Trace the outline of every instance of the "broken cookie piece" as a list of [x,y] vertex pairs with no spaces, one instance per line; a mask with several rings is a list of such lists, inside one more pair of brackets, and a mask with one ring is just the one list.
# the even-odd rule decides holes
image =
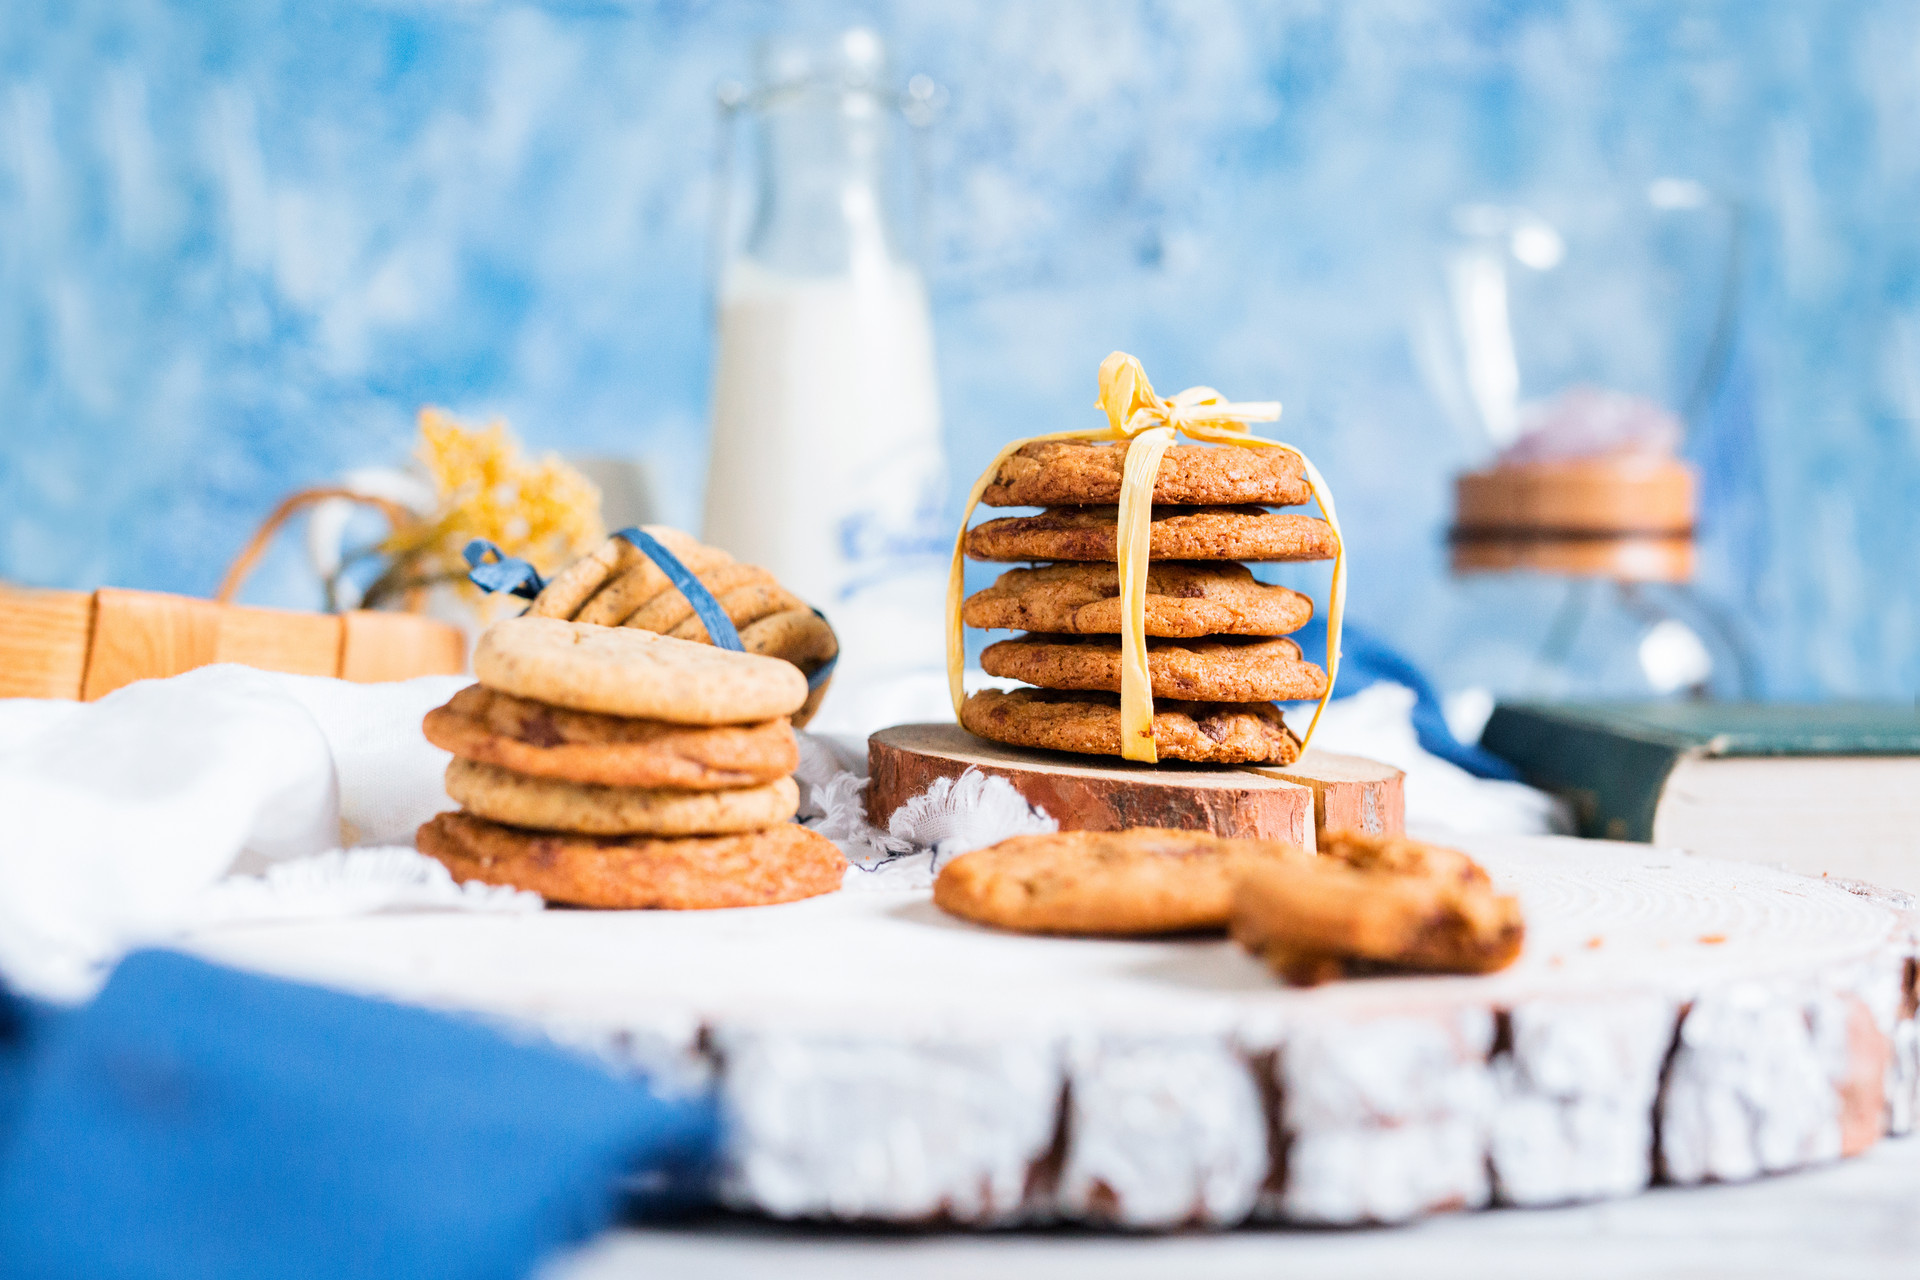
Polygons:
[[1396,970],[1476,974],[1497,971],[1512,963],[1520,952],[1525,930],[1517,898],[1496,893],[1482,868],[1460,851],[1400,838],[1334,831],[1323,836],[1321,855],[1313,860],[1263,866],[1250,871],[1238,882],[1232,908],[1231,935],[1290,984],[1310,985],[1361,972]]

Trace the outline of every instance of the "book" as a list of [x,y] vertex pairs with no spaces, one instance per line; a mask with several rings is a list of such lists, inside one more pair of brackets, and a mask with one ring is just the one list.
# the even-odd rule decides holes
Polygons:
[[1480,745],[1515,764],[1525,781],[1566,798],[1583,836],[1656,843],[1707,856],[1761,862],[1920,893],[1920,708],[1892,704],[1504,703],[1494,709]]

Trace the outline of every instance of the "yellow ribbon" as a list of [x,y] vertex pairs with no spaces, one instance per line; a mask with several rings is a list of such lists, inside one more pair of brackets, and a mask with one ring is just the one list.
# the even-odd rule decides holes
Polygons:
[[1004,462],[1025,445],[1051,440],[1129,440],[1118,507],[1116,552],[1122,600],[1120,708],[1123,758],[1150,763],[1158,761],[1152,730],[1153,704],[1146,654],[1145,599],[1149,562],[1151,501],[1160,461],[1179,433],[1206,443],[1283,449],[1299,458],[1311,491],[1335,535],[1336,551],[1328,605],[1327,686],[1302,740],[1302,750],[1310,742],[1337,679],[1346,592],[1345,543],[1330,492],[1314,464],[1295,446],[1251,434],[1250,422],[1278,420],[1282,408],[1277,401],[1230,403],[1211,387],[1192,387],[1166,399],[1156,395],[1138,359],[1116,350],[1101,363],[1099,407],[1107,414],[1108,426],[1046,434],[1013,441],[1001,449],[971,489],[955,540],[946,611],[949,684],[956,719],[963,705],[964,635],[961,614],[964,592],[965,543],[972,514]]

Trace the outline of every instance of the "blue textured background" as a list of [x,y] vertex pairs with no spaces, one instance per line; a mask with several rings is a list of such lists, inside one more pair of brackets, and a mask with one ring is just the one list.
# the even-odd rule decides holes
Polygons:
[[[1700,179],[1742,203],[1749,229],[1739,350],[1690,450],[1709,464],[1702,585],[1745,620],[1773,695],[1915,693],[1920,675],[1920,9],[1908,3],[1145,3],[936,2],[875,9],[903,70],[927,70],[953,93],[931,141],[930,269],[956,487],[1006,434],[1087,420],[1098,359],[1115,346],[1137,352],[1165,390],[1204,380],[1240,397],[1286,400],[1285,432],[1322,463],[1352,529],[1356,612],[1452,682],[1483,675],[1500,641],[1523,653],[1537,638],[1545,588],[1449,584],[1444,572],[1445,477],[1467,457],[1409,354],[1408,315],[1447,208],[1467,198],[1544,199],[1632,188],[1665,173]],[[662,464],[677,518],[695,519],[709,358],[703,270],[717,79],[746,71],[749,41],[782,18],[773,4],[9,0],[0,29],[0,576],[57,586],[117,584],[202,592],[280,492],[403,452],[420,402],[507,417],[535,447],[646,452]],[[285,555],[254,598],[309,604]]]

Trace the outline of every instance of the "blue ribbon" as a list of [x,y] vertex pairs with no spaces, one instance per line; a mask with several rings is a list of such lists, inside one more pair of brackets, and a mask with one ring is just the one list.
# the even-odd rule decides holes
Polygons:
[[637,527],[629,527],[618,531],[614,536],[624,539],[652,560],[687,600],[705,627],[712,642],[716,647],[738,652],[744,652],[744,646],[730,618],[706,586],[662,543]]
[[[623,539],[647,556],[686,598],[716,647],[744,653],[745,649],[735,626],[712,592],[665,545],[638,527],[627,527],[612,535]],[[477,538],[468,543],[463,553],[472,570],[468,579],[487,592],[505,592],[531,600],[539,595],[545,584],[536,569],[526,561],[508,557],[492,542]],[[838,652],[808,677],[809,691],[817,689],[830,679],[838,661]],[[816,608],[812,611],[824,622],[827,616]]]
[[[485,539],[475,538],[466,545],[462,553],[470,567],[469,580],[484,590],[494,593],[504,592],[530,600],[536,598],[545,584],[537,570],[528,561],[507,557],[497,545]],[[493,562],[486,561],[490,554]]]
[[[834,655],[808,677],[808,685],[810,692],[818,689],[830,679],[839,658],[837,642]],[[819,608],[813,607],[812,612],[831,628],[831,624]]]

